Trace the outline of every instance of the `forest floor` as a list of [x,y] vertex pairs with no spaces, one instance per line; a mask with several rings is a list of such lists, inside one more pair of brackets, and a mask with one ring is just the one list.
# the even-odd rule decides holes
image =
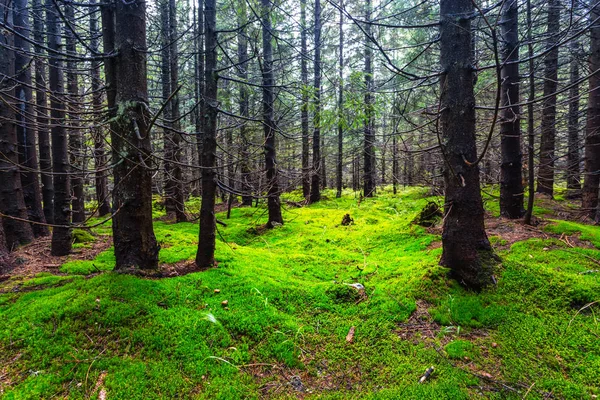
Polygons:
[[[533,228],[498,217],[498,205],[493,191],[485,196],[488,236],[503,261],[495,287],[478,294],[461,289],[438,264],[441,253],[440,227],[424,228],[411,223],[429,201],[443,202],[439,197],[428,197],[426,188],[408,188],[395,195],[384,189],[375,199],[358,199],[349,192],[339,200],[329,191],[322,202],[308,207],[291,207],[300,196],[288,194],[283,226],[264,231],[265,208],[234,208],[225,227],[218,226],[217,269],[177,276],[195,257],[198,232],[197,223],[170,224],[159,209],[155,209],[155,233],[161,246],[160,261],[167,278],[152,279],[112,273],[114,259],[108,225],[77,232],[76,253],[65,258],[49,258],[49,240],[42,240],[16,251],[16,269],[0,279],[0,398],[138,399],[167,398],[225,399],[260,398],[394,399],[535,398],[595,399],[600,393],[600,227],[579,222],[575,206],[563,199],[537,201],[535,211],[539,224]],[[346,212],[355,220],[350,226],[340,225]],[[424,383],[417,382],[431,366],[434,370]],[[365,286],[363,292],[352,288],[354,282]],[[197,200],[189,203],[192,209],[199,207]]]

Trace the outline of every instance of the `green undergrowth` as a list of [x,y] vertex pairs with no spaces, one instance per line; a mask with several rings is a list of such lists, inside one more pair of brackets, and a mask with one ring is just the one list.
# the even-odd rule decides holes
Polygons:
[[[218,268],[169,279],[145,279],[111,272],[115,257],[110,248],[91,261],[69,261],[61,267],[61,276],[46,274],[16,284],[11,278],[0,287],[0,397],[8,399],[68,398],[73,399],[97,398],[103,389],[108,399],[188,398],[205,399],[283,398],[456,399],[479,397],[498,399],[543,398],[550,393],[557,398],[585,399],[600,394],[600,329],[597,318],[600,307],[592,302],[600,300],[600,274],[593,272],[599,248],[572,248],[557,238],[525,240],[499,252],[503,260],[496,287],[481,293],[467,292],[447,277],[447,270],[437,265],[441,252],[439,236],[411,223],[428,201],[439,201],[421,188],[408,188],[394,195],[385,189],[372,199],[359,199],[349,192],[339,199],[328,190],[320,203],[301,208],[285,205],[283,226],[264,231],[265,208],[237,208],[219,229],[216,255]],[[175,223],[155,221],[161,263],[169,264],[194,259],[198,232],[197,223]],[[581,240],[597,243],[600,228],[557,221],[545,229],[579,235]],[[417,381],[431,365],[435,372],[421,385]],[[92,228],[93,235],[107,234],[111,230],[105,226]],[[340,225],[346,212],[355,220],[350,226]],[[349,286],[355,282],[364,285],[364,292]],[[292,193],[285,200],[298,201],[299,193]],[[351,344],[346,339],[351,327],[355,329]]]

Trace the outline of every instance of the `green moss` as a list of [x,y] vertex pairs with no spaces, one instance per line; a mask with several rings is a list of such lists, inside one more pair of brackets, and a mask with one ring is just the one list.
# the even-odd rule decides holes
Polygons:
[[74,229],[73,232],[73,239],[75,244],[83,244],[90,243],[96,240],[96,239],[89,231],[81,229]]
[[448,343],[445,347],[446,352],[449,358],[454,359],[462,359],[465,357],[472,357],[473,353],[473,349],[474,347],[472,343],[468,341],[462,340],[455,340]]

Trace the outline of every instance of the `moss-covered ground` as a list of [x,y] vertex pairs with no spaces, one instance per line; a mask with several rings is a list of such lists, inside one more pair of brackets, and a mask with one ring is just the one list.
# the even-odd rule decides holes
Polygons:
[[[329,192],[320,204],[284,210],[285,225],[268,231],[258,229],[265,221],[264,208],[234,208],[227,227],[218,226],[217,268],[174,278],[149,279],[112,273],[114,259],[111,248],[97,255],[94,261],[67,261],[57,274],[44,273],[30,279],[14,277],[0,284],[0,397],[7,399],[70,398],[140,399],[369,398],[377,399],[546,398],[590,399],[600,395],[600,296],[600,228],[557,219],[544,228],[549,235],[517,242],[498,252],[503,260],[496,287],[481,293],[466,292],[446,276],[447,271],[437,265],[441,252],[437,232],[410,224],[423,206],[437,198],[426,197],[426,189],[409,188],[394,195],[385,190],[373,199],[359,199],[348,193],[340,200]],[[154,230],[161,245],[160,262],[170,264],[194,259],[199,227],[194,223],[173,224],[156,221]],[[559,236],[577,237],[588,246],[571,246]],[[340,224],[345,213],[351,214],[355,224],[344,226]],[[431,365],[435,369],[423,384],[417,381]],[[110,233],[109,226],[92,229],[95,235]],[[352,283],[364,284],[365,292],[355,292]],[[485,201],[491,213],[495,213],[493,198]]]

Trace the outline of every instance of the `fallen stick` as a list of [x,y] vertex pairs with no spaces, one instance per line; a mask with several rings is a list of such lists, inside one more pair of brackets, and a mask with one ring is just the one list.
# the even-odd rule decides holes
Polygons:
[[421,376],[419,380],[419,384],[421,384],[425,382],[430,376],[433,372],[434,371],[434,367],[432,366],[425,371],[424,375]]

